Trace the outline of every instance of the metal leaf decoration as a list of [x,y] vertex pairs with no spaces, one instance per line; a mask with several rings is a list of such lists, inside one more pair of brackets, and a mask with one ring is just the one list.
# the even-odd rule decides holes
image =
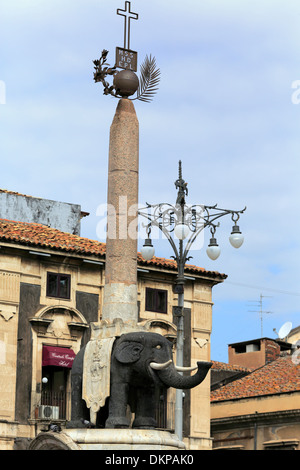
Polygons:
[[143,63],[140,68],[141,74],[139,80],[139,87],[137,93],[137,97],[133,99],[137,99],[146,102],[150,102],[153,98],[154,94],[157,92],[160,79],[160,69],[156,68],[156,62],[155,57],[148,57],[147,54]]
[[[115,75],[117,72],[116,66],[110,68],[108,63],[107,65],[107,57],[109,51],[105,49],[103,49],[101,56],[99,60],[93,60],[95,72],[94,73],[94,80],[96,83],[101,81],[104,87],[104,94],[106,95],[111,94],[111,95],[116,97],[115,87],[110,85],[106,80],[106,76],[109,75]],[[103,69],[104,64],[106,64],[106,65]]]

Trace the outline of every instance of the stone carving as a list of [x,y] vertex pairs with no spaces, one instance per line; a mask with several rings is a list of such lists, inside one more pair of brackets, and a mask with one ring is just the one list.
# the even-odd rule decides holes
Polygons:
[[88,343],[86,347],[83,363],[83,370],[84,370],[82,386],[82,397],[85,401],[88,408],[90,408],[90,420],[93,425],[96,425],[97,411],[106,404],[105,402],[110,393],[110,365],[112,347],[114,342],[114,337],[105,339],[93,340]]
[[20,280],[20,276],[19,274],[2,271],[0,273],[0,297],[2,301],[15,302],[19,302]]
[[0,304],[0,316],[7,322],[12,318],[13,318],[16,313],[17,309],[17,307],[12,305],[6,305]]
[[200,348],[202,348],[208,344],[208,339],[196,338],[194,338],[195,341]]

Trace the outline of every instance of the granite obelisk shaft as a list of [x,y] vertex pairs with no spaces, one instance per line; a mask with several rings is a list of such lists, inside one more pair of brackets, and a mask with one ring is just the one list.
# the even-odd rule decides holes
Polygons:
[[108,193],[107,198],[108,208],[107,227],[105,280],[102,319],[110,321],[120,317],[124,322],[130,321],[137,323],[138,319],[137,300],[137,226],[138,190],[139,142],[139,125],[132,100],[120,98],[110,130],[108,181]]

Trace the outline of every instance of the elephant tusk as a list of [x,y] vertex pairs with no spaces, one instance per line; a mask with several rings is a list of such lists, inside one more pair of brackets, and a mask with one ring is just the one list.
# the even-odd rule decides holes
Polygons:
[[164,363],[161,363],[151,362],[150,365],[151,368],[157,370],[162,370],[168,367],[172,362],[171,358],[170,360]]
[[197,365],[196,367],[185,367],[177,366],[175,365],[176,370],[180,372],[190,372],[198,369]]

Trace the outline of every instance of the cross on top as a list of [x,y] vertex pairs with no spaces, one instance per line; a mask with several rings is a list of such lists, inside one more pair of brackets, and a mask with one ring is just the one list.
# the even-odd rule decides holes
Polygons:
[[129,1],[125,1],[125,8],[124,10],[120,9],[117,9],[117,14],[121,16],[124,16],[124,49],[126,49],[130,50],[130,20],[133,19],[137,20],[138,18],[138,14],[131,11],[130,6],[131,8],[131,4]]

